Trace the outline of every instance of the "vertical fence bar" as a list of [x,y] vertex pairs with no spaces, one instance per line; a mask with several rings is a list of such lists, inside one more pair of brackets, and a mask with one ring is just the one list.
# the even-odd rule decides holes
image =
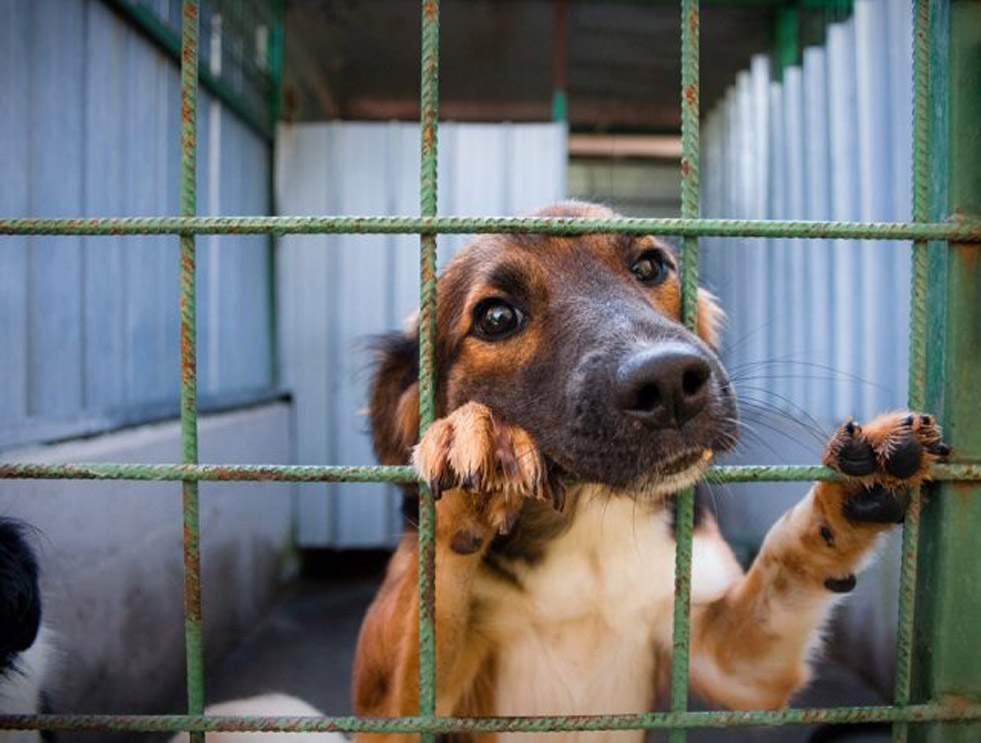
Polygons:
[[[981,698],[981,675],[977,669],[981,642],[981,576],[978,571],[977,535],[981,527],[981,488],[978,483],[957,482],[932,485],[929,498],[922,501],[921,527],[913,641],[912,699],[964,704]],[[981,215],[981,150],[978,146],[978,122],[981,118],[981,67],[977,63],[981,45],[981,0],[933,0],[930,5],[929,72],[930,147],[928,216],[932,219],[973,219]],[[981,345],[977,329],[981,326],[981,247],[952,241],[930,244],[928,255],[926,359],[925,394],[929,410],[940,414],[947,440],[959,462],[981,462],[981,397],[975,391],[981,388]],[[932,723],[911,726],[910,740],[950,743],[973,743],[981,738],[981,725]]]
[[[697,218],[699,214],[699,0],[681,0],[682,57],[681,62],[681,116],[682,138],[681,184],[682,218]],[[686,712],[688,704],[691,569],[694,491],[690,488],[677,495],[675,589],[674,606],[670,706],[672,712]],[[694,330],[696,325],[696,301],[698,277],[698,239],[685,236],[682,249],[682,318],[687,328]],[[678,727],[670,732],[671,743],[683,743],[687,738],[686,730]]]
[[[929,217],[929,66],[930,0],[913,0],[913,112],[912,217],[913,221],[927,221]],[[910,702],[913,622],[915,606],[921,503],[920,488],[911,491],[909,508],[903,526],[901,568],[896,646],[896,670],[894,699],[896,706],[905,706]],[[914,241],[912,250],[911,305],[910,311],[908,405],[913,411],[925,408],[927,289],[927,241]],[[893,738],[896,743],[906,743],[910,724],[902,722],[893,725]]]
[[[437,215],[437,155],[439,11],[439,0],[422,0],[421,83],[420,103],[421,133],[420,199],[421,217],[431,217]],[[436,708],[435,611],[435,502],[427,484],[420,484],[418,561],[420,602],[419,630],[420,716],[434,716]],[[435,346],[436,316],[436,234],[425,233],[420,236],[420,356],[419,379],[420,401],[420,435],[435,418]],[[435,742],[435,734],[422,734],[423,742]]]
[[[185,630],[187,701],[189,714],[202,714],[204,709],[203,653],[200,569],[200,543],[198,485],[196,480],[184,480],[182,486]],[[179,259],[180,263],[180,343],[181,371],[180,418],[183,464],[198,464],[196,375],[195,238],[193,234],[180,235]],[[196,211],[196,116],[198,69],[198,37],[199,21],[197,0],[183,0],[182,13],[181,92],[181,159],[180,216],[194,216]],[[190,734],[191,743],[204,743],[204,733],[196,732]]]

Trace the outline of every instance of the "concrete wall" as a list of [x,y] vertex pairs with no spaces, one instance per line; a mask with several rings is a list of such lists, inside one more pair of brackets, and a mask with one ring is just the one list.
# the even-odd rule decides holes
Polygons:
[[[52,699],[58,712],[134,713],[163,710],[169,699],[177,712],[185,672],[182,609],[181,486],[174,482],[0,481],[0,513],[27,521],[35,527],[42,566],[46,622],[54,630],[57,655]],[[234,642],[241,638],[266,608],[290,569],[294,485],[269,483],[202,483],[200,488],[206,660],[213,662]],[[291,412],[288,404],[278,403],[202,418],[200,422],[200,461],[216,463],[289,463],[291,459]],[[3,460],[42,462],[180,462],[179,429],[175,421],[52,446],[3,454]]]

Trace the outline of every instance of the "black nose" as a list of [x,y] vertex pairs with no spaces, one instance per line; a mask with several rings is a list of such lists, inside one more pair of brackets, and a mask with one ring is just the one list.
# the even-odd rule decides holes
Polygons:
[[620,365],[615,378],[615,396],[617,406],[627,414],[654,428],[679,428],[705,408],[709,398],[711,369],[707,361],[693,348],[681,343],[667,343],[646,349],[629,357]]

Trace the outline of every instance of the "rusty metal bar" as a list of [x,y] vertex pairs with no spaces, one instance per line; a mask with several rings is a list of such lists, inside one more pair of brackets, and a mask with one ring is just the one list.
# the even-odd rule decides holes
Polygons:
[[335,216],[310,216],[146,217],[38,219],[34,218],[0,219],[0,235],[38,235],[227,234],[272,234],[276,236],[291,234],[544,234],[567,235],[610,233],[704,237],[785,237],[807,239],[934,240],[981,243],[981,220],[965,218],[947,222],[860,222],[838,221],[676,218],[626,218],[592,219],[523,217]]
[[174,732],[182,730],[248,732],[321,732],[430,733],[503,732],[553,732],[680,728],[684,729],[814,724],[842,724],[901,721],[918,722],[940,721],[965,724],[981,720],[981,703],[963,703],[911,705],[903,708],[889,706],[793,709],[774,711],[742,711],[672,712],[608,715],[462,718],[458,717],[419,717],[359,718],[351,716],[297,717],[170,715],[0,715],[0,730],[66,730],[156,732]]
[[[143,464],[87,463],[46,464],[34,463],[2,463],[0,467],[0,479],[76,479],[99,480],[162,481],[192,480],[206,481],[354,482],[377,482],[408,483],[417,482],[419,476],[410,466],[341,466],[250,464]],[[819,465],[729,465],[711,467],[702,479],[711,483],[797,481],[841,481],[842,476],[830,468]],[[958,463],[933,465],[930,478],[938,482],[981,482],[981,464]]]
[[[681,0],[681,35],[682,39],[681,88],[682,155],[681,162],[681,212],[684,219],[697,219],[699,215],[700,130],[699,125],[699,0]],[[694,511],[694,489],[688,488],[677,495],[675,574],[670,699],[670,710],[675,713],[687,712],[689,687],[691,569]],[[698,237],[686,234],[683,238],[681,254],[681,278],[682,321],[689,330],[695,331],[697,318],[698,262]],[[684,728],[671,729],[670,737],[671,743],[684,743],[688,737]]]
[[[912,215],[914,222],[926,222],[929,218],[929,64],[930,0],[913,0],[913,112]],[[901,707],[909,703],[911,690],[913,624],[915,609],[921,506],[921,487],[910,491],[910,502],[903,525],[896,648],[896,667],[894,687],[894,705]],[[926,339],[928,271],[928,242],[917,240],[912,245],[912,257],[909,341],[908,406],[914,410],[923,410],[926,404],[925,385],[927,369]],[[893,726],[894,743],[907,743],[909,731],[908,723],[900,722]]]
[[[981,527],[981,486],[966,483],[938,485],[923,500],[920,541],[920,559],[912,643],[914,656],[911,698],[915,700],[972,702],[981,699],[981,669],[978,662],[981,643],[981,573],[978,569],[977,535]],[[930,106],[929,216],[948,215],[976,219],[981,213],[981,150],[978,146],[978,123],[981,119],[981,67],[978,63],[981,46],[981,0],[954,0],[931,3],[929,92]],[[981,326],[981,248],[956,242],[929,245],[928,254],[926,361],[925,393],[928,409],[938,415],[957,461],[981,462],[981,349],[979,330]],[[910,740],[973,743],[981,739],[981,725],[924,724],[910,728]]]
[[[184,620],[185,627],[187,707],[190,714],[201,714],[204,710],[204,673],[201,590],[200,534],[198,480],[184,479],[182,483]],[[180,235],[179,261],[180,289],[180,419],[182,450],[182,462],[195,466],[198,460],[196,351],[195,236],[191,234]],[[182,216],[193,217],[196,211],[196,115],[197,109],[199,8],[197,0],[183,0],[182,12],[181,90],[180,97],[181,119],[180,135],[181,157],[180,186],[180,211]],[[191,732],[190,743],[204,743],[205,735],[199,732]]]
[[[428,719],[436,715],[436,709],[435,542],[436,511],[434,498],[428,483],[419,486],[418,567],[419,617],[419,714]],[[421,114],[420,213],[423,218],[434,218],[437,213],[437,150],[439,51],[439,0],[422,0],[421,78],[420,103]],[[436,308],[436,232],[423,232],[420,236],[420,319],[419,323],[420,355],[419,372],[420,436],[435,419],[436,371],[435,362]],[[435,736],[425,732],[422,736],[423,743],[435,743]]]

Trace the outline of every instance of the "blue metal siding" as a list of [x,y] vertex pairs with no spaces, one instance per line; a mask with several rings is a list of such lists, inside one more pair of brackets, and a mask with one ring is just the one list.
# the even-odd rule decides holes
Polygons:
[[[703,215],[709,217],[905,220],[910,216],[910,127],[911,65],[909,0],[857,0],[852,19],[829,26],[826,45],[805,50],[802,65],[785,70],[782,82],[772,81],[766,57],[756,58],[705,122]],[[704,277],[720,293],[731,320],[725,351],[729,365],[743,378],[744,399],[755,398],[794,414],[808,413],[825,426],[848,415],[864,416],[905,403],[910,250],[902,243],[784,239],[736,241],[706,239]]]
[[[0,157],[5,185],[0,191],[0,213],[7,217],[164,215],[177,213],[179,146],[179,84],[176,64],[99,0],[10,0],[0,10],[0,87],[7,99],[0,116]],[[75,435],[176,413],[178,396],[177,239],[168,236],[100,238],[38,236],[0,240],[0,435],[0,448]],[[272,386],[268,240],[263,236],[218,236],[199,239],[199,391],[203,404],[246,400],[268,391]],[[199,209],[202,214],[269,214],[269,145],[210,96],[201,95],[199,125]]]

